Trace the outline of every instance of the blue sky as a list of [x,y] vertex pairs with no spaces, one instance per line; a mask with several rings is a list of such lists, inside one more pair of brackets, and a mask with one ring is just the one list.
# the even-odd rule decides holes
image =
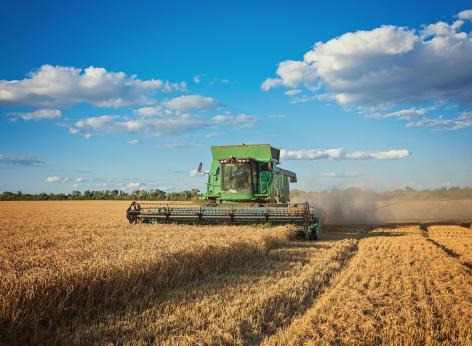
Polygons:
[[73,190],[159,188],[167,190],[204,189],[206,177],[189,175],[201,160],[208,167],[211,144],[269,143],[283,149],[283,167],[297,172],[299,184],[292,186],[309,190],[351,186],[390,189],[408,185],[419,188],[472,184],[472,5],[466,1],[437,2],[405,1],[382,3],[371,1],[332,2],[325,4],[305,1],[275,2],[90,2],[17,1],[3,4],[0,18],[0,190],[36,192],[68,192]]

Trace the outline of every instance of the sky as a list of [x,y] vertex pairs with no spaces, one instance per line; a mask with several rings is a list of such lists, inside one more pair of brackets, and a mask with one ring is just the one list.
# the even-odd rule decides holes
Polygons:
[[383,190],[412,186],[419,189],[472,184],[472,4],[468,1],[397,1],[393,2],[361,1],[318,2],[310,1],[132,1],[11,1],[2,3],[0,17],[0,191],[49,192],[119,189],[127,191],[158,188],[167,191],[197,188],[204,191],[206,177],[194,172],[200,161],[207,169],[211,161],[210,145],[270,143],[281,150],[281,167],[297,172],[299,182],[291,187],[312,191],[353,186]]

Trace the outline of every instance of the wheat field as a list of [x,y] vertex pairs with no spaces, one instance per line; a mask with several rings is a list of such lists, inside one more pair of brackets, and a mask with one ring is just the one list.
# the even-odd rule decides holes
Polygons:
[[321,241],[308,242],[296,238],[294,227],[153,225],[129,225],[124,214],[129,202],[69,201],[65,202],[0,202],[0,344],[17,344],[222,345],[299,345],[304,344],[325,345],[472,344],[472,273],[470,268],[472,229],[455,226],[432,226],[423,231],[417,226],[389,228],[354,227],[325,227]]

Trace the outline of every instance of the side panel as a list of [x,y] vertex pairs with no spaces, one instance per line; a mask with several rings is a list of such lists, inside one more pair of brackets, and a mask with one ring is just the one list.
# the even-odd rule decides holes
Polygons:
[[284,203],[288,202],[290,198],[289,195],[289,178],[280,171],[275,171],[270,185],[270,196],[277,202]]
[[219,197],[221,192],[221,188],[220,165],[218,161],[214,160],[213,160],[207,182],[207,191],[206,196],[209,197]]

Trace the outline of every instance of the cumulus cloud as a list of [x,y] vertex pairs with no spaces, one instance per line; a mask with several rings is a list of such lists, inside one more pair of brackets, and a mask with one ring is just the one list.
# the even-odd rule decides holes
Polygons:
[[309,149],[293,150],[291,151],[282,149],[280,155],[281,159],[292,160],[318,160],[322,159],[341,160],[365,160],[369,159],[384,160],[388,160],[405,158],[411,155],[411,152],[405,149],[382,151],[353,151],[349,152],[342,148],[335,148],[333,149]]
[[144,107],[136,109],[133,112],[136,116],[144,118],[149,117],[153,117],[160,116],[158,117],[170,116],[174,116],[176,113],[176,111],[165,107],[161,105],[156,105],[154,106]]
[[390,25],[385,25],[372,30],[349,32],[325,42],[317,42],[311,50],[306,53],[301,61],[286,60],[280,63],[276,71],[277,78],[269,78],[262,83],[261,88],[266,91],[272,88],[282,86],[295,89],[304,88],[309,91],[329,93],[332,98],[342,105],[371,105],[375,106],[412,105],[428,102],[442,102],[470,106],[472,102],[472,33],[460,30],[465,20],[470,18],[470,10],[459,13],[459,20],[451,24],[440,22],[425,26],[419,30]]
[[166,106],[170,109],[179,111],[183,112],[199,110],[208,109],[214,108],[218,106],[218,101],[212,98],[200,95],[182,95],[184,96],[179,96],[172,99],[166,102]]
[[79,120],[71,127],[67,130],[73,135],[82,134],[88,139],[93,135],[108,133],[142,133],[156,136],[165,135],[176,135],[203,128],[222,125],[231,125],[243,128],[249,128],[254,126],[259,119],[255,116],[244,114],[232,115],[228,114],[224,115],[217,115],[210,118],[201,116],[184,113],[175,113],[171,116],[147,117],[130,118],[125,116],[115,115],[105,115],[90,117]]
[[41,110],[37,110],[30,112],[22,112],[8,113],[8,115],[12,120],[21,119],[27,121],[49,120],[53,119],[57,119],[61,117],[62,115],[61,111],[56,109],[39,109]]
[[168,91],[185,89],[185,83],[171,83],[156,79],[140,80],[134,75],[128,75],[123,72],[109,72],[104,68],[91,66],[84,69],[62,66],[42,65],[42,66],[28,74],[26,78],[21,80],[0,80],[0,106],[65,107],[81,103],[86,103],[101,107],[119,107],[134,104],[141,104],[152,103],[154,94],[157,90]]
[[48,176],[46,179],[46,182],[49,183],[66,183],[70,181],[69,177],[52,176]]
[[109,126],[112,126],[110,125],[114,120],[119,118],[119,116],[109,115],[101,115],[103,116],[91,117],[80,120],[75,123],[76,128],[81,129],[87,128],[96,130],[97,129],[104,129]]
[[46,164],[44,161],[27,156],[19,157],[12,157],[2,154],[0,154],[0,164],[8,165],[21,166],[45,166]]
[[141,132],[155,135],[168,134],[179,134],[206,126],[209,123],[200,118],[186,114],[182,114],[171,117],[148,118],[128,119],[124,117],[115,115],[105,115],[94,117],[85,118],[75,123],[75,128],[86,131],[90,134],[93,133],[137,133]]
[[465,11],[461,11],[458,15],[459,19],[463,20],[467,20],[472,21],[472,10],[463,10]]
[[360,177],[360,174],[356,172],[348,172],[342,173],[330,172],[326,172],[324,173],[320,173],[320,177],[335,178],[353,178]]
[[304,61],[299,61],[287,60],[279,63],[276,73],[279,78],[270,78],[265,80],[261,86],[262,90],[267,91],[272,88],[280,86],[293,87],[297,87],[301,85],[308,85],[315,81],[317,77],[317,73],[314,66]]

